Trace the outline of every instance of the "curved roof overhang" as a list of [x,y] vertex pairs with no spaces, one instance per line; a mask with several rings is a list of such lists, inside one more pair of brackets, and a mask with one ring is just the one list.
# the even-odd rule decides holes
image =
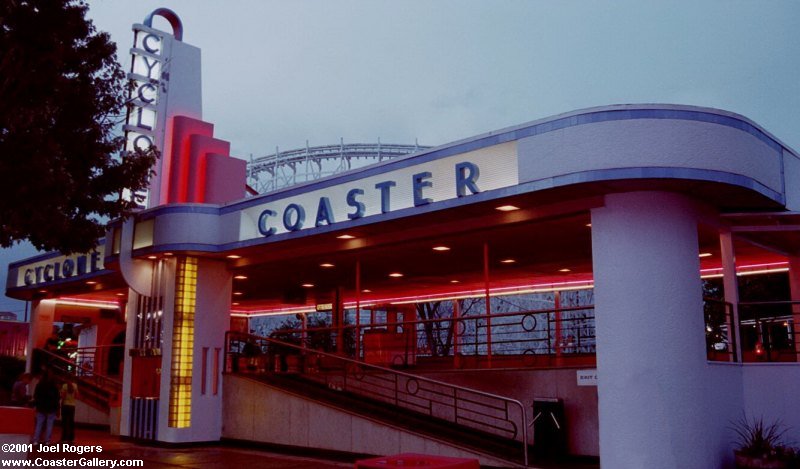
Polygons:
[[[179,204],[158,207],[136,214],[133,258],[180,252],[223,258],[234,253],[248,255],[250,263],[269,258],[311,254],[316,250],[354,250],[366,247],[360,239],[344,243],[335,236],[354,231],[369,233],[372,241],[390,243],[436,234],[455,233],[583,212],[603,204],[603,196],[610,193],[649,190],[682,192],[722,213],[782,212],[800,204],[800,159],[796,153],[750,120],[738,115],[714,109],[669,105],[620,105],[576,111],[469,138],[335,176],[223,205]],[[115,270],[119,260],[118,247],[113,246],[114,230],[121,230],[122,222],[115,223],[107,240],[105,264]],[[287,228],[282,216],[297,217],[298,206],[306,213],[306,225]],[[493,211],[497,205],[519,203],[527,209],[509,214]],[[384,190],[391,192],[391,204],[384,206]],[[244,260],[232,262],[235,267],[242,267]]]

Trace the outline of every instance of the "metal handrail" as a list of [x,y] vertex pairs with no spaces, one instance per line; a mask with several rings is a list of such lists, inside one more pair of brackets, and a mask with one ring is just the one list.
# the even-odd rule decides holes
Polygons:
[[[435,324],[463,325],[472,322],[476,323],[472,332],[460,332],[456,334],[460,340],[456,347],[454,335],[447,354],[441,356],[467,355],[464,351],[469,349],[473,350],[475,355],[486,355],[478,350],[490,344],[483,338],[490,330],[492,337],[492,355],[505,355],[567,355],[594,354],[594,331],[587,332],[583,329],[594,329],[593,324],[587,326],[584,321],[594,320],[593,305],[582,306],[551,308],[516,312],[409,320],[367,324],[347,324],[339,326],[309,327],[294,329],[282,329],[274,332],[286,336],[293,336],[309,342],[318,334],[329,334],[337,338],[349,335],[360,344],[365,331],[377,329],[402,329],[418,336],[413,350],[409,350],[415,355],[425,356],[430,348],[419,347],[431,338],[426,336],[426,327]],[[534,325],[538,315],[546,315],[543,328],[526,328],[525,323],[526,319],[533,318]],[[555,313],[570,313],[584,311],[588,313],[585,317],[565,317],[558,319],[553,317]],[[573,337],[574,343],[566,346],[562,343],[567,334]],[[515,351],[504,347],[512,344],[527,344]],[[501,322],[504,318],[519,317],[519,323]],[[519,329],[511,331],[506,329],[516,325]],[[444,333],[444,329],[435,333]],[[562,337],[555,336],[560,332]]]
[[[738,303],[739,317],[739,326],[742,336],[742,351],[745,356],[744,361],[782,361],[795,362],[800,361],[800,342],[798,338],[800,331],[797,308],[800,301],[785,300],[787,301],[747,301]],[[755,327],[754,332],[745,335],[745,331],[753,331],[750,327]],[[781,328],[787,329],[781,333]]]
[[[323,357],[348,364],[342,368],[345,380],[341,385],[343,390],[356,392],[360,391],[368,397],[385,396],[374,392],[366,392],[362,389],[347,386],[347,375],[349,371],[357,381],[363,381],[367,375],[364,370],[371,370],[380,375],[390,375],[394,377],[394,406],[420,411],[425,407],[415,402],[426,401],[424,395],[438,395],[430,389],[422,389],[420,383],[425,383],[440,388],[452,390],[452,395],[446,396],[442,393],[438,394],[452,399],[453,423],[461,424],[476,429],[493,428],[499,430],[504,430],[499,426],[487,424],[475,418],[492,418],[492,411],[504,413],[506,418],[498,419],[510,424],[514,430],[511,439],[516,439],[519,427],[522,429],[523,459],[526,466],[528,465],[528,423],[525,408],[521,401],[514,399],[441,381],[367,363],[339,355],[318,351],[280,340],[232,331],[227,331],[226,336],[226,372],[232,371],[228,367],[233,341],[237,338],[246,342],[262,341],[277,348],[286,348],[293,349],[307,357]],[[434,415],[434,404],[445,405],[440,401],[427,397],[427,416],[449,420],[440,415]],[[521,421],[519,425],[513,421],[509,406],[518,408]],[[479,401],[477,397],[504,403],[504,407]],[[405,377],[405,391],[399,388],[400,381],[397,377]],[[459,396],[459,392],[472,395],[474,400]],[[472,416],[459,416],[459,410]],[[487,409],[481,413],[480,407]],[[305,373],[306,378],[311,374]],[[426,391],[420,396],[421,391]]]
[[[709,361],[720,361],[737,362],[737,345],[734,320],[733,304],[720,299],[704,297],[704,316],[706,331],[706,347]],[[715,305],[722,308],[722,313],[721,317],[715,317],[715,314],[706,307],[710,305]],[[715,344],[725,344],[724,357],[721,361],[718,355],[724,351],[713,348]],[[723,333],[725,337],[720,337]],[[717,343],[713,342],[717,338]]]
[[96,373],[92,370],[90,374],[81,373],[81,369],[77,363],[67,358],[44,349],[36,349],[35,352],[45,357],[48,364],[58,372],[76,377],[79,383],[94,387],[108,394],[109,401],[114,401],[119,398],[122,388],[122,382],[109,377],[105,375]]

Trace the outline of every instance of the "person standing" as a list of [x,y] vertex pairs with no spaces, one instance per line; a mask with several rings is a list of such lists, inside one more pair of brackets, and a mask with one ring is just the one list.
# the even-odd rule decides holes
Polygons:
[[28,406],[31,400],[30,387],[32,377],[30,373],[23,373],[15,383],[13,384],[11,398],[11,404],[17,406]]
[[59,406],[59,391],[56,383],[49,372],[45,372],[35,389],[34,394],[34,407],[36,412],[35,421],[35,428],[32,443],[40,443],[49,444],[51,439],[53,426]]
[[73,378],[69,377],[66,382],[62,385],[60,393],[61,397],[61,417],[62,431],[61,442],[70,443],[74,443],[75,415],[76,398],[78,397],[78,387]]

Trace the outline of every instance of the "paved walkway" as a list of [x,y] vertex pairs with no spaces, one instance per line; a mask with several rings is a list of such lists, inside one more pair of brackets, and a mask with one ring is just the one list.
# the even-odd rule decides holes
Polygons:
[[[114,460],[133,459],[144,460],[144,469],[264,469],[268,468],[283,469],[317,469],[354,468],[353,462],[340,462],[310,457],[294,456],[259,450],[219,445],[197,446],[181,448],[142,445],[110,435],[108,432],[78,428],[74,445],[98,445],[102,447],[102,453],[30,453],[29,459],[39,457],[47,459],[64,459],[97,458]],[[597,464],[550,464],[543,466],[549,469],[599,469]],[[53,432],[53,441],[58,441],[60,430],[57,426]]]
[[[288,469],[313,469],[353,468],[353,464],[306,457],[290,456],[263,451],[212,445],[196,447],[178,448],[147,446],[141,445],[112,436],[106,432],[77,428],[75,445],[100,445],[103,449],[102,453],[85,453],[81,454],[69,453],[31,453],[30,458],[39,457],[50,459],[69,459],[94,458],[119,460],[126,459],[143,459],[145,469],[177,469],[181,468],[204,469],[260,469],[265,468]],[[60,430],[55,427],[52,441],[57,441]]]

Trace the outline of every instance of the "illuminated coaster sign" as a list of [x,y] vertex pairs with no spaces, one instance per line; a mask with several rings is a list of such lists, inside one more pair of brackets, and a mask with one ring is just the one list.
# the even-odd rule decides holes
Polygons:
[[341,223],[400,210],[418,207],[445,200],[467,197],[489,190],[518,185],[518,177],[516,143],[511,142],[409,166],[299,195],[275,200],[243,209],[240,227],[240,240],[270,236]]
[[[132,58],[130,72],[127,76],[130,83],[129,106],[125,128],[125,151],[145,150],[159,146],[156,130],[158,113],[159,101],[166,98],[169,75],[163,71],[164,39],[160,32],[141,25],[134,25],[134,46],[131,50]],[[142,200],[142,208],[147,206],[148,191],[141,191],[136,194],[137,198]]]
[[104,270],[103,260],[104,256],[104,245],[100,244],[95,250],[88,253],[60,256],[18,267],[18,273],[17,286],[42,286],[54,282],[81,276]]

